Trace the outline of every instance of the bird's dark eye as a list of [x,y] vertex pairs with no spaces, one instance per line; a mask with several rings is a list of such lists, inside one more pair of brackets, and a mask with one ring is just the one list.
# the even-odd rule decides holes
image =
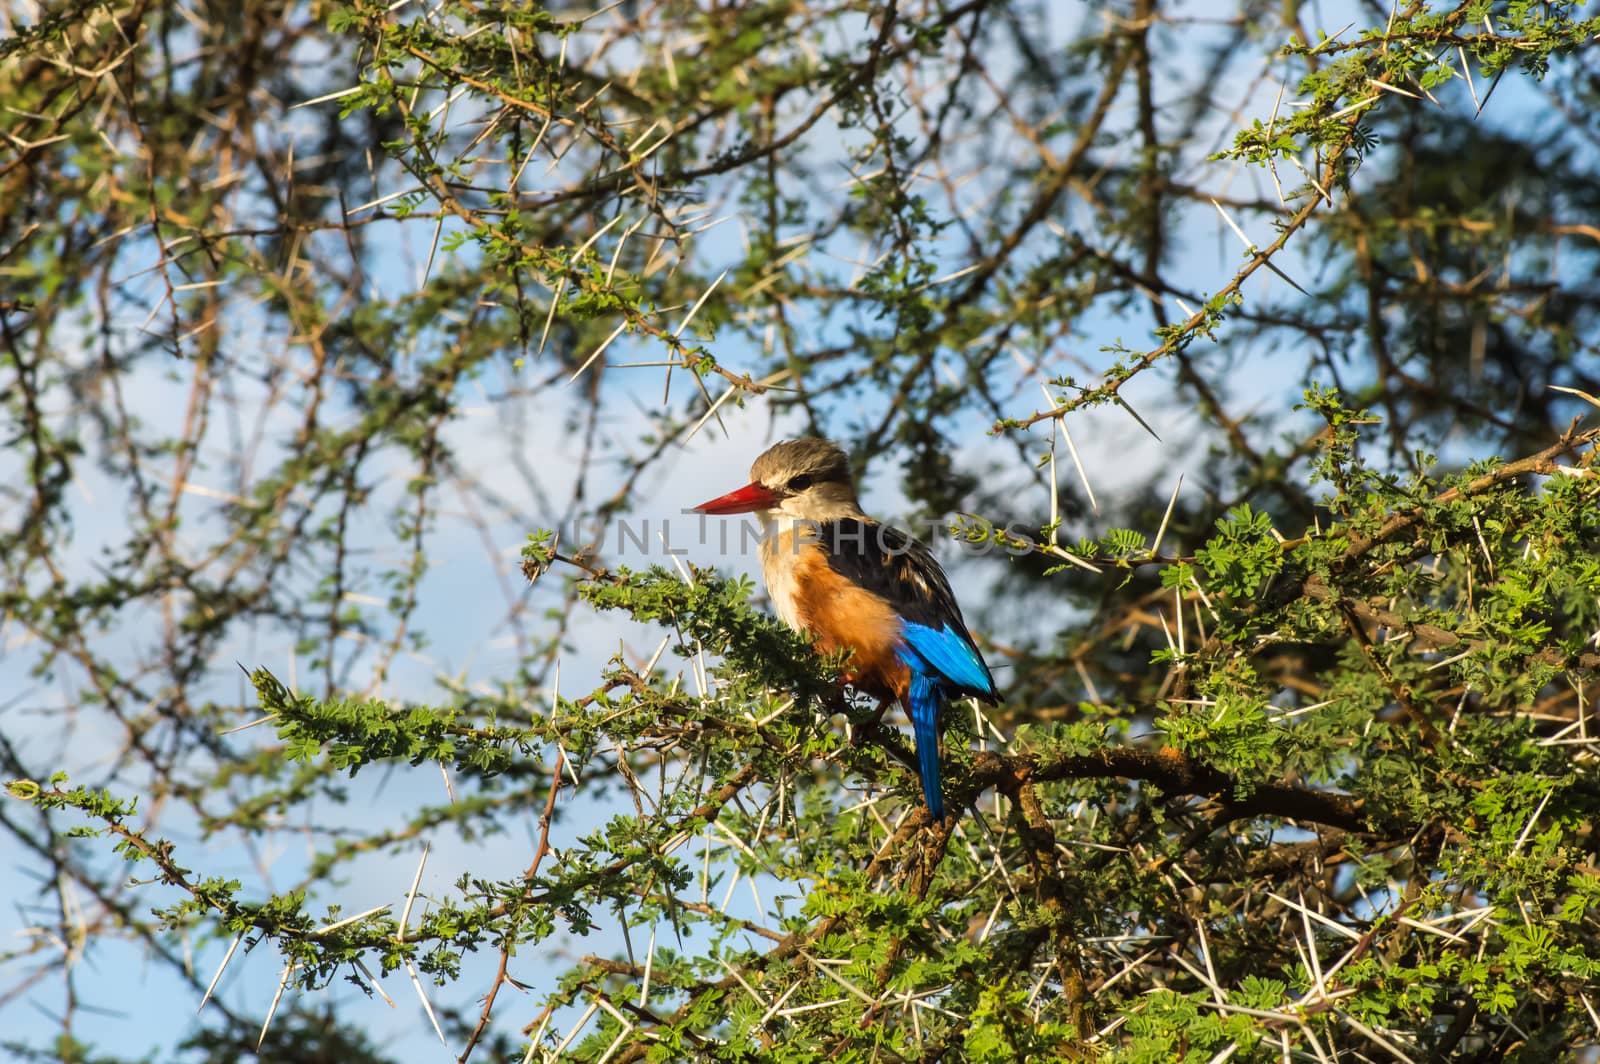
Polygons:
[[812,485],[813,479],[810,475],[802,474],[791,478],[787,483],[786,487],[789,492],[794,493],[805,491]]

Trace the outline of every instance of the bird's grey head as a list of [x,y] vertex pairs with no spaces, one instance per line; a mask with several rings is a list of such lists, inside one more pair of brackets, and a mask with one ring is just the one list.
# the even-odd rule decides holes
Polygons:
[[776,499],[770,511],[783,516],[804,521],[827,521],[861,514],[846,454],[835,444],[822,438],[803,438],[778,443],[759,456],[751,467],[751,481],[769,490]]

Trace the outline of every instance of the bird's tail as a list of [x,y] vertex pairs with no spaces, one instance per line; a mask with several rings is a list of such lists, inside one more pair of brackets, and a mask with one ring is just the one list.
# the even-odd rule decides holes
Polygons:
[[912,721],[921,777],[926,802],[934,821],[941,821],[945,818],[941,787],[938,719],[940,692],[937,680],[913,668],[908,692],[909,712]]

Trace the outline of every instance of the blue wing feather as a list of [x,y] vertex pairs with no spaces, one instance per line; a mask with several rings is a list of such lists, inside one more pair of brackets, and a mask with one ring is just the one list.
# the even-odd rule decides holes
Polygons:
[[952,687],[992,698],[995,690],[993,680],[979,653],[963,635],[948,625],[939,630],[908,621],[903,624],[904,637],[912,649],[941,677]]

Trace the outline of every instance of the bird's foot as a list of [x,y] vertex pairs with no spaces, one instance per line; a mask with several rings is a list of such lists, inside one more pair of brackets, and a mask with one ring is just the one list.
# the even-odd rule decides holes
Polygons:
[[880,698],[876,707],[866,710],[847,709],[845,713],[849,727],[850,739],[853,745],[859,746],[864,745],[875,732],[889,706],[893,704],[893,699]]
[[875,724],[881,721],[889,706],[893,704],[893,700],[880,698],[876,707],[869,710],[861,710],[848,705],[841,706],[838,711],[843,713],[850,724],[855,725]]

